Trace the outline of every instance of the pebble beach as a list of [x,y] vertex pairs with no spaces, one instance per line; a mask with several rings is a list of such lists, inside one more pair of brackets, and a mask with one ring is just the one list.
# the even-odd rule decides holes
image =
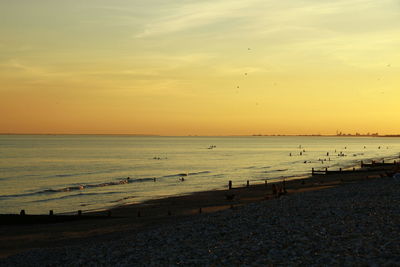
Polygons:
[[76,246],[34,249],[0,260],[0,266],[165,266],[173,265],[208,266],[232,265],[311,266],[333,265],[348,266],[360,265],[381,266],[400,265],[400,183],[390,177],[360,181],[326,189],[287,195],[275,199],[263,201],[208,214],[202,214],[123,237],[112,241],[88,243]]

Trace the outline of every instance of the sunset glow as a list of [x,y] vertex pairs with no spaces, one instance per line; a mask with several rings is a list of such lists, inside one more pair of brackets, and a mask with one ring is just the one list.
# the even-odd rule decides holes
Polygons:
[[398,1],[345,0],[331,1],[303,0],[289,1],[241,0],[207,1],[84,1],[17,0],[0,2],[0,133],[142,134],[181,135],[313,134],[335,134],[337,130],[348,132],[400,134],[399,102],[400,98],[400,6]]

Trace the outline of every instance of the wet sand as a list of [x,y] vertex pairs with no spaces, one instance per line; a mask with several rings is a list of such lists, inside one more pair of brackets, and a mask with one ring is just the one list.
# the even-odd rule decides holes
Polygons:
[[[265,201],[279,197],[273,194],[273,183],[268,184],[252,184],[248,187],[234,184],[232,189],[208,191],[195,193],[188,195],[171,197],[148,201],[143,203],[128,205],[111,209],[111,216],[109,217],[108,211],[83,214],[80,219],[54,223],[31,223],[16,225],[0,224],[0,257],[6,257],[24,251],[35,248],[58,247],[70,245],[81,245],[113,240],[132,235],[145,230],[194,218],[201,213],[210,213],[226,209],[234,209],[240,206],[255,202]],[[354,183],[368,179],[378,179],[387,175],[387,171],[391,172],[394,166],[388,166],[383,170],[370,170],[366,172],[346,172],[338,174],[322,175],[317,175],[306,179],[286,181],[285,186],[288,195],[302,192],[319,190],[339,186],[343,184]],[[281,186],[282,182],[275,185]]]

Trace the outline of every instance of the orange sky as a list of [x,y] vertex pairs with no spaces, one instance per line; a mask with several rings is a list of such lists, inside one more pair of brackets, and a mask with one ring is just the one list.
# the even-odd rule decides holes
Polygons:
[[28,1],[0,1],[0,133],[67,133],[122,134],[200,135],[291,134],[335,134],[337,129],[346,132],[378,132],[382,134],[400,133],[400,120],[398,114],[400,95],[400,52],[400,6],[397,1],[343,0],[332,2],[290,0],[278,1],[253,0],[197,1],[111,1],[70,1],[58,2],[48,0]]

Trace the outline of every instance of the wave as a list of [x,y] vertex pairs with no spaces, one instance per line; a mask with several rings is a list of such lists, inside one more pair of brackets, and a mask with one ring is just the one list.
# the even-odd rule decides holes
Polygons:
[[90,188],[103,187],[117,185],[127,184],[131,182],[131,180],[127,178],[128,179],[124,179],[114,182],[108,182],[97,184],[81,184],[76,186],[72,186],[58,189],[48,189],[40,192],[47,193],[66,192],[78,190],[82,190],[86,188]]
[[270,166],[249,166],[247,167],[242,168],[244,169],[268,169],[272,167]]
[[125,197],[117,200],[111,201],[112,203],[121,202],[125,200],[136,198],[136,196],[127,196],[129,197]]
[[30,201],[33,202],[38,203],[51,201],[58,200],[73,198],[85,196],[101,195],[116,194],[120,192],[103,192],[101,193],[80,193],[71,195],[67,195],[54,198],[50,198],[38,200]]
[[2,198],[23,197],[36,195],[45,194],[53,194],[57,193],[66,192],[80,191],[89,188],[105,187],[109,186],[120,185],[128,184],[134,182],[139,182],[144,181],[153,180],[153,178],[131,179],[125,178],[127,179],[121,179],[117,181],[113,182],[108,182],[96,184],[79,184],[77,185],[60,188],[54,189],[47,189],[39,191],[27,193],[8,195],[0,195],[0,199]]
[[253,169],[258,167],[256,166],[249,166],[247,167],[242,168],[244,169]]
[[94,171],[90,172],[83,172],[71,173],[59,174],[47,176],[47,178],[60,177],[71,177],[76,176],[89,175],[98,174],[111,173],[117,170],[109,170]]
[[0,200],[1,198],[5,198],[20,197],[31,196],[41,193],[39,192],[33,192],[31,193],[16,194],[10,195],[0,195]]
[[309,176],[305,174],[296,174],[294,175],[287,175],[275,177],[264,179],[268,181],[285,180],[290,180],[296,178],[304,178]]
[[277,170],[272,170],[266,171],[263,173],[268,173],[281,172],[288,171],[288,169],[275,169]]
[[[55,175],[55,177],[69,177],[78,175],[80,174],[57,174],[59,175]],[[91,174],[89,173],[82,173],[79,175],[86,174]]]
[[161,178],[169,178],[174,177],[189,176],[203,174],[207,174],[212,172],[210,171],[201,171],[197,172],[193,172],[189,173],[190,172],[185,173],[171,174],[172,175],[161,176]]
[[[116,181],[94,184],[78,184],[61,188],[52,189],[52,188],[39,191],[19,194],[5,195],[0,195],[0,199],[3,198],[24,197],[44,194],[52,194],[66,192],[83,191],[81,190],[102,187],[106,187],[111,186],[128,184],[132,183],[143,182],[154,181],[154,178],[147,177],[145,178],[139,178],[133,179],[129,178],[119,179]],[[177,177],[192,175],[195,175],[211,173],[210,171],[201,171],[199,172],[183,173],[171,175],[163,176],[160,178]],[[66,176],[68,175],[63,175]]]
[[129,183],[144,182],[150,181],[154,181],[154,178],[157,178],[155,177],[153,178],[143,178],[129,179]]

